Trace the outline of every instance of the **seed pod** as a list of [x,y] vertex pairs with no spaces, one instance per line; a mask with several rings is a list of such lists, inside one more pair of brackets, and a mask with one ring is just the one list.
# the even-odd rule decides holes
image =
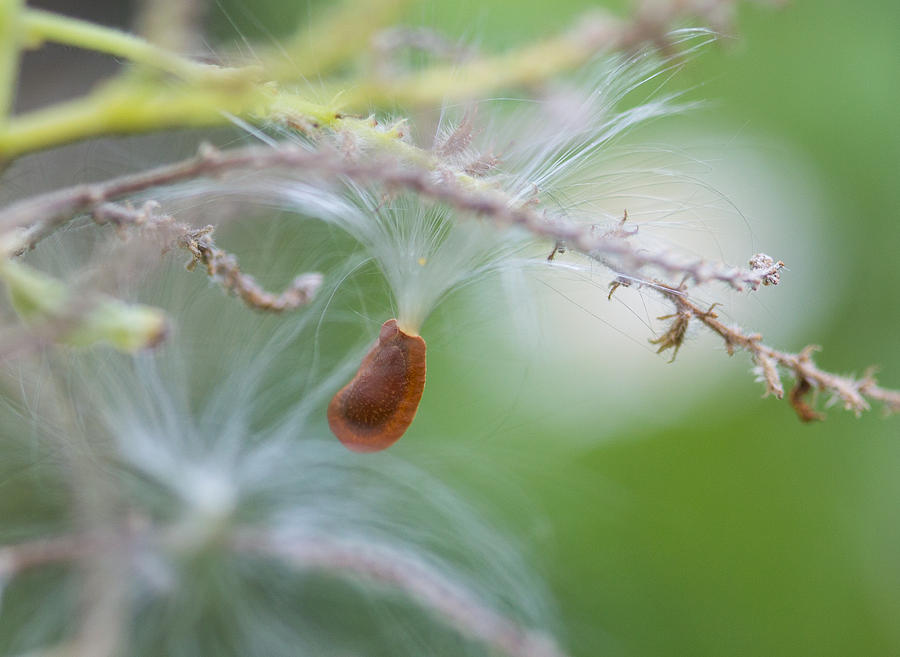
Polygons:
[[387,448],[399,439],[410,425],[415,415],[424,390],[426,370],[426,343],[419,335],[407,335],[399,328],[394,318],[383,323],[378,341],[363,359],[354,378],[333,397],[328,408],[328,419],[331,430],[348,449],[360,452],[372,452]]

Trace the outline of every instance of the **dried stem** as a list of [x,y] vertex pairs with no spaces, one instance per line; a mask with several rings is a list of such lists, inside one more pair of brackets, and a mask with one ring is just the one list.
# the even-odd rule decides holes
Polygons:
[[191,272],[198,263],[205,267],[208,275],[225,289],[241,298],[249,307],[268,312],[281,312],[295,309],[309,302],[322,283],[322,275],[318,273],[308,273],[298,276],[280,295],[265,291],[250,275],[241,272],[236,256],[218,248],[212,240],[213,225],[198,229],[186,224],[177,222],[171,216],[153,214],[159,205],[154,202],[149,202],[139,209],[120,204],[105,203],[95,208],[92,214],[98,224],[113,223],[119,229],[127,227],[164,231],[172,236],[169,242],[189,251],[193,257],[187,267]]
[[[640,278],[648,268],[683,278],[682,288],[660,287],[663,294],[675,303],[676,313],[672,329],[656,342],[662,350],[680,347],[689,319],[697,319],[725,340],[730,351],[737,347],[750,351],[770,392],[779,397],[784,396],[775,365],[789,369],[800,381],[806,381],[815,389],[829,391],[848,409],[858,413],[869,408],[866,398],[882,402],[889,411],[900,409],[900,393],[877,386],[871,375],[858,380],[826,373],[814,366],[808,351],[790,355],[760,344],[758,336],[747,336],[738,328],[727,328],[712,311],[703,311],[687,298],[683,285],[689,283],[720,282],[736,290],[778,284],[783,263],[761,253],[752,257],[749,270],[700,259],[687,259],[671,252],[641,250],[630,243],[628,231],[618,229],[599,234],[592,226],[574,222],[539,211],[528,204],[514,204],[508,195],[497,189],[472,189],[447,176],[435,176],[433,171],[393,159],[354,161],[330,149],[307,150],[292,146],[274,148],[253,147],[222,152],[207,146],[196,158],[96,185],[78,186],[17,203],[0,214],[0,232],[16,226],[27,226],[16,240],[13,252],[22,253],[76,214],[98,207],[101,203],[150,188],[184,180],[221,175],[231,171],[287,169],[293,172],[302,171],[332,179],[346,178],[361,182],[378,182],[390,188],[407,189],[460,210],[489,218],[499,225],[518,225],[534,235],[565,244],[599,261],[617,273]],[[196,249],[207,268],[214,260],[204,257],[198,243]],[[796,393],[792,399],[804,399],[804,394]],[[810,418],[795,405],[804,420]]]
[[645,268],[652,267],[668,275],[679,276],[698,284],[716,281],[740,291],[746,286],[754,289],[777,281],[778,272],[784,263],[772,262],[763,266],[744,269],[696,258],[690,259],[665,251],[648,251],[636,248],[621,231],[598,233],[593,226],[566,220],[537,211],[527,204],[516,204],[501,190],[472,190],[447,177],[435,180],[431,170],[413,167],[395,160],[352,161],[329,149],[311,151],[292,146],[274,148],[254,147],[224,151],[205,146],[197,157],[135,175],[118,178],[100,184],[75,186],[14,204],[0,214],[0,234],[15,227],[27,226],[8,248],[14,254],[22,254],[78,213],[91,210],[102,203],[154,187],[191,179],[221,175],[230,171],[283,169],[302,170],[334,178],[341,176],[363,182],[379,182],[389,187],[408,189],[461,210],[486,217],[501,225],[519,225],[535,235],[556,241],[562,241],[619,272],[637,276]]
[[[812,345],[795,354],[779,351],[762,343],[762,336],[758,334],[747,334],[739,326],[729,326],[718,319],[718,315],[710,309],[704,310],[689,299],[683,290],[658,285],[657,290],[675,305],[677,312],[673,325],[695,319],[721,337],[729,354],[733,354],[736,348],[749,352],[757,366],[761,380],[766,384],[766,392],[780,399],[785,395],[777,368],[782,367],[789,371],[797,382],[788,399],[802,420],[807,421],[822,419],[822,415],[814,410],[806,401],[807,393],[816,390],[831,394],[829,404],[840,402],[844,408],[857,414],[870,409],[869,400],[881,403],[888,413],[900,412],[900,391],[879,387],[871,371],[859,379],[833,374],[817,367],[812,359],[812,353],[819,348]],[[672,346],[677,348],[683,340],[683,330],[680,338],[672,339]],[[667,335],[674,333],[671,327]]]

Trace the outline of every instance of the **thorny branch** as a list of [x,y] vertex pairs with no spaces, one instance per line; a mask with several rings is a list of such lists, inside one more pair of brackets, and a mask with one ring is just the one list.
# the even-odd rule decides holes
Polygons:
[[89,211],[102,203],[154,187],[191,179],[219,176],[232,171],[286,169],[331,177],[343,177],[362,182],[378,182],[392,188],[408,189],[461,210],[486,217],[502,225],[517,225],[540,237],[561,241],[620,272],[634,275],[650,266],[668,275],[683,276],[694,283],[721,282],[740,292],[746,286],[756,290],[760,285],[776,284],[783,263],[769,262],[744,269],[698,258],[686,259],[672,252],[638,250],[619,230],[601,234],[594,227],[538,211],[527,204],[516,204],[499,189],[471,190],[444,176],[394,160],[354,161],[330,149],[306,150],[288,144],[276,148],[253,147],[223,151],[206,146],[196,158],[93,185],[79,185],[16,203],[0,213],[0,235],[16,227],[24,227],[8,248],[14,254],[22,254],[78,213]]
[[147,202],[139,209],[120,204],[106,203],[94,208],[92,214],[97,224],[112,223],[118,228],[131,227],[138,228],[145,227],[158,231],[164,231],[175,237],[169,241],[190,252],[192,256],[187,268],[192,271],[198,263],[205,267],[208,275],[225,289],[241,298],[248,306],[262,311],[279,312],[295,309],[309,302],[322,283],[322,276],[318,273],[308,273],[298,276],[281,294],[274,294],[266,291],[249,275],[242,272],[235,256],[217,247],[212,238],[213,226],[196,229],[186,224],[177,222],[170,215],[154,215],[158,205],[154,202]]
[[[308,273],[297,276],[287,288],[279,294],[268,293],[249,275],[242,272],[235,256],[217,247],[212,238],[213,226],[198,229],[186,224],[177,222],[169,215],[156,213],[160,205],[149,200],[139,210],[128,204],[104,203],[92,209],[93,220],[99,225],[113,224],[124,238],[127,228],[143,237],[158,237],[164,252],[178,246],[192,255],[187,267],[190,272],[199,264],[204,266],[208,275],[226,291],[236,295],[248,306],[258,310],[275,313],[292,310],[308,303],[321,285],[322,277],[320,273]],[[85,322],[90,323],[90,314],[103,301],[82,284],[78,286],[68,286],[68,302],[44,314],[39,322],[32,322],[21,329],[4,333],[0,346],[0,359],[27,350],[35,350],[67,338],[83,328]],[[138,348],[131,341],[127,347],[123,343],[125,331],[140,336],[139,348],[151,348],[166,338],[168,325],[159,311],[159,327],[148,335],[144,322],[136,323],[128,321],[129,329],[105,327],[118,337],[113,343],[120,349],[132,350]],[[102,339],[110,342],[110,334],[104,332]]]
[[[460,210],[486,217],[502,226],[513,225],[586,254],[619,273],[638,278],[649,268],[684,279],[684,283],[720,282],[736,290],[778,284],[783,263],[761,253],[754,256],[746,269],[700,259],[686,259],[672,252],[639,250],[628,240],[628,230],[613,230],[601,234],[592,226],[560,218],[527,204],[515,204],[498,188],[471,190],[449,177],[396,160],[356,161],[326,147],[311,151],[290,145],[273,148],[251,147],[221,152],[207,145],[196,158],[94,185],[77,186],[17,203],[0,214],[0,232],[20,227],[12,252],[23,253],[79,212],[92,211],[98,216],[119,216],[121,221],[138,225],[142,221],[140,211],[103,204],[150,188],[196,178],[220,176],[233,171],[282,169],[325,177],[380,183],[390,188],[407,189]],[[739,347],[751,353],[769,392],[782,399],[784,390],[777,373],[777,365],[792,371],[800,384],[790,398],[803,419],[813,419],[813,412],[803,412],[800,403],[809,387],[830,393],[856,414],[869,408],[866,398],[884,403],[888,412],[900,410],[900,393],[879,387],[870,374],[858,380],[825,372],[814,366],[808,350],[795,355],[777,351],[761,343],[757,335],[746,336],[739,328],[726,327],[712,311],[703,311],[689,300],[683,288],[660,287],[663,294],[676,305],[674,320],[668,332],[656,341],[661,350],[680,348],[689,322],[695,318],[725,340],[730,352]],[[222,277],[226,288],[235,291],[251,305],[278,306],[285,299],[258,296],[259,290],[232,275],[233,257],[215,252],[207,235],[182,225],[182,245],[206,266],[211,275]],[[318,279],[301,277],[297,284],[301,298]]]
[[660,351],[671,348],[676,352],[683,342],[688,323],[697,320],[724,340],[727,352],[731,355],[738,348],[749,353],[753,359],[758,379],[766,384],[766,393],[781,399],[784,395],[784,388],[778,370],[779,366],[789,371],[797,382],[789,395],[789,401],[802,421],[810,421],[824,419],[807,401],[808,394],[815,390],[831,394],[828,404],[841,403],[844,409],[858,414],[870,409],[869,400],[881,402],[888,413],[900,413],[900,391],[879,387],[871,371],[859,379],[833,374],[816,367],[811,355],[819,347],[809,346],[795,354],[780,351],[763,344],[761,334],[747,334],[739,326],[729,326],[722,322],[712,308],[704,310],[689,299],[683,290],[657,284],[656,289],[674,304],[677,311],[668,331],[654,342],[660,345]]

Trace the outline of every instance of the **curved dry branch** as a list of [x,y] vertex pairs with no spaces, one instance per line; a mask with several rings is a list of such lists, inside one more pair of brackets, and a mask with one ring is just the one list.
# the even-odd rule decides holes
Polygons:
[[667,275],[682,276],[693,283],[720,282],[738,290],[776,283],[782,263],[773,262],[745,269],[697,258],[687,258],[670,251],[649,251],[636,248],[622,231],[598,233],[593,226],[574,222],[539,211],[527,204],[517,204],[499,189],[471,190],[450,177],[434,175],[434,170],[415,167],[396,159],[352,160],[330,149],[307,150],[291,145],[282,145],[277,148],[253,147],[223,151],[207,146],[195,158],[94,185],[79,185],[16,203],[0,214],[0,235],[17,227],[24,229],[3,242],[12,254],[22,254],[77,214],[93,210],[101,204],[152,188],[198,178],[219,176],[232,171],[286,169],[294,173],[301,171],[334,179],[344,177],[357,181],[381,183],[388,187],[407,189],[460,210],[487,217],[498,224],[520,226],[535,235],[556,241],[562,241],[621,273],[638,276],[644,268],[654,268]]
[[759,343],[758,337],[722,324],[714,313],[700,309],[687,297],[685,285],[717,282],[739,291],[778,283],[783,263],[763,254],[754,255],[748,269],[684,256],[674,252],[639,249],[628,240],[628,231],[621,228],[599,234],[591,225],[573,222],[536,209],[530,204],[516,204],[500,189],[472,189],[451,177],[439,175],[432,169],[417,167],[397,159],[355,161],[331,149],[307,150],[292,145],[274,148],[252,147],[223,152],[206,146],[196,158],[96,185],[78,186],[15,204],[0,214],[0,231],[23,227],[11,243],[13,252],[22,253],[78,213],[91,210],[108,201],[158,186],[196,178],[219,176],[234,171],[283,169],[295,174],[300,171],[332,181],[346,179],[408,190],[462,211],[487,218],[501,226],[518,226],[539,237],[565,244],[595,259],[617,273],[648,281],[648,270],[683,278],[681,288],[659,285],[660,292],[675,304],[676,313],[672,329],[659,339],[660,351],[681,346],[688,323],[695,318],[725,340],[729,349],[742,348],[751,353],[770,392],[781,398],[784,390],[777,376],[778,365],[792,372],[800,383],[790,398],[803,419],[814,419],[815,414],[802,408],[807,388],[828,391],[848,409],[858,413],[869,408],[866,398],[883,403],[889,412],[900,409],[900,392],[879,387],[871,375],[856,379],[830,374],[815,367],[807,350],[796,355],[778,351]]
[[323,281],[321,273],[311,272],[297,276],[285,290],[277,294],[265,291],[253,277],[241,271],[236,256],[217,247],[212,238],[214,227],[210,225],[199,229],[176,221],[169,215],[154,213],[160,205],[151,201],[136,209],[128,205],[105,203],[93,209],[92,216],[98,224],[112,223],[120,230],[127,227],[166,233],[166,249],[176,245],[188,251],[193,256],[187,267],[190,272],[200,263],[204,266],[210,278],[217,282],[225,291],[235,294],[247,305],[255,309],[270,312],[282,312],[296,309],[310,302]]
[[802,421],[824,419],[806,400],[807,394],[815,390],[830,394],[829,404],[840,403],[844,409],[859,414],[870,409],[869,400],[881,403],[887,413],[900,413],[900,391],[884,388],[878,385],[871,369],[860,379],[826,372],[815,365],[811,354],[820,347],[808,346],[796,354],[780,351],[764,344],[760,334],[747,334],[740,326],[729,326],[722,322],[712,308],[704,310],[689,299],[683,290],[657,284],[656,289],[674,304],[677,311],[668,331],[654,342],[660,345],[660,351],[671,348],[676,352],[683,342],[688,324],[695,319],[723,339],[727,351],[731,356],[737,348],[748,352],[756,363],[755,371],[760,381],[765,383],[767,393],[781,399],[785,395],[778,368],[789,370],[797,383],[789,394],[789,401]]

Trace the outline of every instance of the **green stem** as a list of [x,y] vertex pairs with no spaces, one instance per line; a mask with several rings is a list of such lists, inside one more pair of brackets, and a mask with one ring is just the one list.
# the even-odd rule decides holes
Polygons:
[[19,52],[21,46],[20,31],[22,0],[0,0],[0,126],[4,125],[12,109],[14,99],[17,80]]
[[[572,34],[565,34],[497,55],[483,57],[461,64],[433,66],[419,72],[391,79],[368,78],[359,80],[356,85],[346,85],[339,96],[341,103],[349,109],[377,106],[425,107],[443,103],[452,103],[485,96],[499,89],[521,88],[538,84],[583,64],[596,54],[599,46]],[[322,94],[336,93],[326,87]]]
[[225,125],[228,113],[251,119],[266,116],[271,97],[261,85],[249,85],[244,88],[208,88],[183,86],[161,87],[153,81],[138,79],[117,79],[85,97],[18,116],[9,121],[5,131],[0,131],[0,159],[11,159],[29,152],[87,138],[113,134],[132,134],[172,128]]
[[296,34],[278,48],[262,54],[261,58],[274,80],[294,80],[319,76],[329,73],[369,46],[373,35],[396,19],[412,0],[354,0],[343,2],[336,8],[328,10],[310,25],[298,29]]
[[26,45],[36,47],[45,41],[57,42],[124,58],[141,65],[173,74],[187,81],[198,82],[252,75],[252,69],[239,69],[223,68],[196,62],[148,42],[134,35],[112,28],[36,9],[26,9],[22,17]]
[[11,305],[18,315],[33,327],[37,344],[43,331],[57,342],[73,346],[86,347],[98,343],[107,343],[121,351],[131,353],[157,345],[167,334],[167,323],[163,311],[148,306],[129,304],[104,295],[86,296],[85,291],[70,287],[62,281],[19,262],[5,259],[0,262],[0,279],[6,287]]

